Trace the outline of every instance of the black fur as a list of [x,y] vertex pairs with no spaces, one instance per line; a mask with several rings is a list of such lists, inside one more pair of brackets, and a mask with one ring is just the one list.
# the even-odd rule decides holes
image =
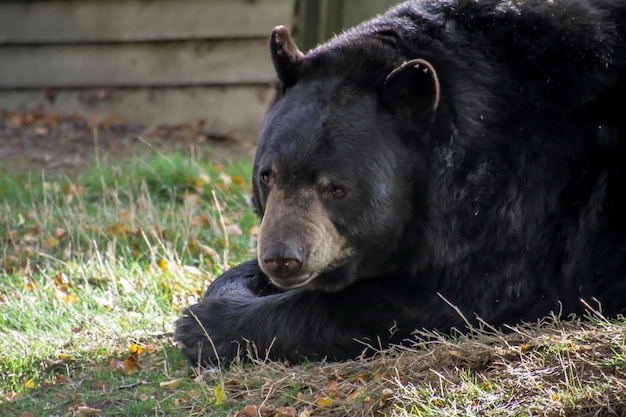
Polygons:
[[[270,189],[260,180],[261,172],[280,165],[285,194],[311,188],[320,174],[338,182],[349,191],[339,200],[320,194],[327,216],[357,252],[349,260],[324,272],[306,287],[283,291],[275,288],[254,260],[241,264],[215,280],[200,303],[189,307],[177,322],[176,337],[193,363],[214,363],[216,356],[230,361],[252,341],[260,358],[297,360],[327,358],[340,360],[357,356],[369,346],[375,349],[404,341],[417,328],[448,330],[464,326],[463,320],[442,298],[446,299],[472,320],[477,315],[494,326],[536,319],[552,311],[581,314],[585,309],[580,300],[599,300],[604,313],[614,315],[626,309],[626,206],[625,199],[626,59],[626,2],[619,0],[412,0],[329,41],[281,70],[288,79],[267,115],[257,152],[253,179],[255,207],[264,217]],[[421,98],[402,77],[410,94],[394,103],[395,94],[384,94],[385,80],[394,69],[417,57],[430,63],[437,74],[441,97],[436,103],[432,97]],[[432,118],[422,116],[434,107]]]

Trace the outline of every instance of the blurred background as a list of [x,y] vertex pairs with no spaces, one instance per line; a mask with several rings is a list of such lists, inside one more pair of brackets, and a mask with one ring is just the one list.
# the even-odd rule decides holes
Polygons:
[[[42,0],[0,1],[0,120],[0,137],[10,137],[7,126],[25,127],[33,120],[48,117],[49,126],[71,114],[79,124],[83,117],[90,126],[134,133],[161,126],[161,138],[173,126],[189,125],[195,133],[202,131],[206,137],[222,140],[226,138],[254,146],[268,103],[271,99],[274,76],[268,49],[268,37],[273,27],[280,24],[290,27],[301,50],[307,50],[337,33],[385,10],[400,1],[385,0]],[[38,131],[42,137],[53,129],[41,122]]]

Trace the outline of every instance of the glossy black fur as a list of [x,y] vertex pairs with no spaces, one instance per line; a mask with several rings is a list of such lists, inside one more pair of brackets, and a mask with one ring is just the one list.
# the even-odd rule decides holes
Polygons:
[[[585,310],[580,300],[600,300],[603,312],[612,316],[626,309],[626,182],[625,169],[626,89],[626,2],[619,0],[447,0],[409,1],[307,53],[303,60],[286,68],[279,96],[268,113],[258,148],[253,179],[256,210],[263,217],[269,189],[260,182],[259,172],[276,163],[289,175],[289,190],[295,193],[314,182],[319,172],[342,182],[349,191],[345,198],[324,200],[325,209],[335,226],[358,250],[358,255],[346,265],[320,276],[316,290],[307,287],[284,291],[272,286],[255,261],[245,262],[216,279],[201,302],[188,308],[176,326],[176,337],[193,363],[215,363],[216,356],[231,361],[253,341],[258,357],[291,360],[328,358],[340,360],[357,356],[369,346],[375,349],[408,339],[414,329],[463,329],[464,321],[443,299],[450,301],[471,320],[477,315],[493,325],[536,319],[552,311],[579,314]],[[418,57],[430,62],[437,72],[441,89],[440,105],[432,116],[420,113],[408,119],[380,98],[386,76],[403,63]]]

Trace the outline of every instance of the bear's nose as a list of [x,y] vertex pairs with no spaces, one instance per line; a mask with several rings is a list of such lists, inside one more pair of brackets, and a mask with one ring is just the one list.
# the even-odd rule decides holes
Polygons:
[[266,272],[273,277],[280,278],[285,278],[296,274],[302,269],[303,256],[303,252],[299,245],[291,244],[283,242],[274,242],[264,251],[262,260],[264,264]]

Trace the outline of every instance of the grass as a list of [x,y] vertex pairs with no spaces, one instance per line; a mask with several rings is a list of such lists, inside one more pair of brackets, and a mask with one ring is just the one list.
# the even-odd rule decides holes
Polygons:
[[626,320],[609,321],[598,315],[584,321],[548,318],[538,323],[522,325],[503,333],[486,326],[463,336],[445,337],[424,333],[416,335],[415,346],[382,353],[376,357],[340,363],[315,362],[296,365],[255,361],[197,373],[189,368],[170,338],[174,322],[183,307],[197,301],[213,277],[231,266],[253,256],[257,223],[249,203],[251,162],[196,161],[182,154],[153,155],[116,166],[94,166],[93,170],[71,178],[51,178],[35,173],[3,173],[0,185],[0,416],[317,416],[561,416],[626,416]]

